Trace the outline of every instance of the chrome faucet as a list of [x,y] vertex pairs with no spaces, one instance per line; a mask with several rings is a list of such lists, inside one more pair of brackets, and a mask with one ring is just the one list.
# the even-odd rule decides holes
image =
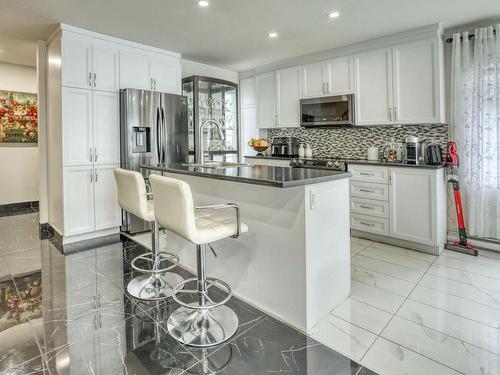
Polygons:
[[[203,121],[201,125],[200,126],[200,144],[201,142],[200,149],[201,152],[200,159],[199,163],[204,164],[205,162],[205,152],[208,157],[209,155],[208,150],[204,150],[203,147],[204,142],[203,141],[203,131],[206,126],[210,124],[214,125],[215,127],[218,131],[218,135],[220,140],[225,140],[224,135],[221,126],[216,120],[212,119],[208,119],[204,121]],[[210,144],[210,140],[212,139],[212,131],[208,132],[210,135],[207,140],[208,142],[206,143]]]

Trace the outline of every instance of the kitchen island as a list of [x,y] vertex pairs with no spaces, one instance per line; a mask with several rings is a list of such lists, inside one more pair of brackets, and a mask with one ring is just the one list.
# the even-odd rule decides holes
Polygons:
[[[207,252],[207,274],[228,282],[237,296],[305,332],[312,328],[350,293],[350,250],[349,173],[284,167],[258,166],[243,166],[217,169],[179,164],[164,165],[144,165],[140,168],[189,182],[197,205],[235,201],[241,208],[241,220],[249,226],[249,231],[236,239],[229,238],[211,244],[217,253],[217,258]],[[172,233],[167,233],[167,249],[179,254],[181,264],[191,270],[196,270],[195,246]]]

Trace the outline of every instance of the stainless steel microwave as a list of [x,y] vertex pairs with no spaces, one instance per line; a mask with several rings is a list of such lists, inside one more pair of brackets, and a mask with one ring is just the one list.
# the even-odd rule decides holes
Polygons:
[[347,95],[341,95],[300,100],[300,107],[301,127],[329,127],[343,125],[354,125],[354,98],[352,94]]

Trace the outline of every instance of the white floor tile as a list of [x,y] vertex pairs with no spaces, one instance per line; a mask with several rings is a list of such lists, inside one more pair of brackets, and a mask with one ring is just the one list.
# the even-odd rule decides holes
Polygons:
[[351,269],[351,276],[352,280],[356,281],[373,286],[402,296],[407,297],[412,290],[416,285],[416,283],[410,282],[390,276],[374,271],[361,267],[353,265]]
[[423,272],[393,264],[382,260],[376,259],[358,254],[352,258],[351,264],[355,265],[360,266],[371,270],[404,280],[415,283],[419,281],[424,274]]
[[469,257],[458,258],[454,258],[449,256],[442,256],[437,259],[435,263],[451,268],[453,268],[493,278],[500,279],[500,267],[492,265],[490,266],[473,262],[473,259],[469,259]]
[[404,301],[405,297],[365,284],[356,281],[352,281],[351,297],[356,300],[373,306],[390,313],[394,314]]
[[486,374],[496,375],[500,373],[500,356],[494,354],[471,345],[459,340],[443,334],[431,329],[398,317],[394,317],[386,328],[382,333],[382,337],[386,338],[401,345],[425,356],[463,373],[469,374],[488,375]]
[[432,263],[432,262],[422,260],[403,254],[398,253],[394,251],[389,251],[384,249],[380,249],[371,245],[359,253],[361,255],[384,261],[390,263],[409,268],[422,272],[426,272]]
[[393,315],[377,308],[351,298],[347,298],[344,302],[331,312],[331,314],[344,320],[368,330],[373,333],[378,334],[382,331],[392,317]]
[[408,256],[417,259],[431,263],[437,258],[437,256],[401,247],[391,245],[382,243],[374,242],[371,246],[383,251],[391,252],[396,254]]
[[432,360],[381,337],[379,337],[362,360],[361,364],[381,375],[448,375],[458,375],[460,373]]
[[397,315],[421,325],[435,330],[481,348],[500,355],[500,330],[485,325],[418,302],[407,299],[397,313]]
[[343,320],[328,314],[328,316],[310,331],[310,335],[315,339],[327,346],[357,361],[366,353],[368,349],[375,340],[377,336],[372,333]]
[[444,250],[440,256],[443,257],[451,258],[470,263],[475,264],[482,264],[486,266],[500,267],[500,254],[484,251],[480,251],[479,256],[475,257],[447,250]]
[[363,250],[371,244],[374,242],[368,240],[355,237],[351,237],[351,254],[354,255],[358,253]]
[[472,285],[476,287],[492,291],[500,294],[500,280],[461,270],[453,268],[446,267],[440,264],[434,263],[430,268],[428,272],[430,274],[454,280],[460,282]]
[[480,288],[471,285],[440,277],[434,275],[426,274],[419,283],[419,285],[438,290],[459,297],[480,303],[499,309],[500,309],[500,293],[497,293]]
[[428,288],[418,285],[410,295],[409,298],[417,301],[455,314],[487,325],[494,328],[500,328],[500,310],[475,302],[458,297],[433,289]]

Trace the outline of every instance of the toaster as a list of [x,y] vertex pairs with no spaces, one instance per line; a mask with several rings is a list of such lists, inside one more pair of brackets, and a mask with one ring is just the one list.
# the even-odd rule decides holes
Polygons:
[[426,154],[427,164],[436,165],[442,164],[443,162],[443,155],[441,146],[438,144],[432,144],[427,147]]

